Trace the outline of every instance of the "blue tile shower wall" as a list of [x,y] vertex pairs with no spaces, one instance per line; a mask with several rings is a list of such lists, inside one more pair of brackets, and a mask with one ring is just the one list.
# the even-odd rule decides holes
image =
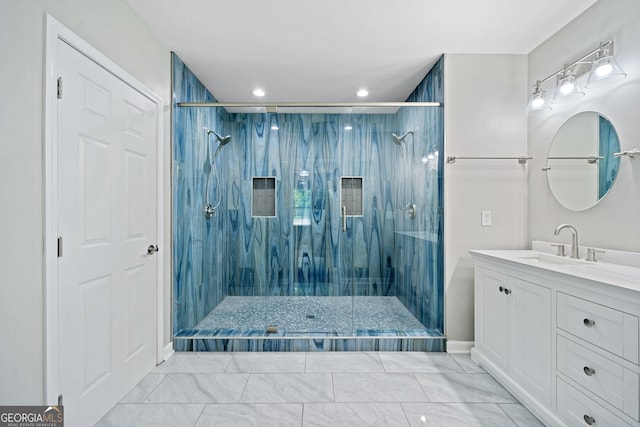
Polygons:
[[[395,251],[400,272],[397,282],[397,296],[406,307],[428,328],[444,331],[444,176],[444,107],[437,108],[405,108],[397,112],[399,131],[403,133],[409,130],[414,130],[414,141],[423,143],[408,146],[413,162],[420,163],[424,162],[422,167],[411,166],[414,175],[401,177],[402,194],[408,194],[411,201],[416,204],[416,216],[410,221],[405,221],[398,230],[409,230],[396,240]],[[444,106],[444,58],[441,57],[414,91],[407,99],[407,102],[439,102]],[[411,197],[411,191],[418,196]]]
[[172,74],[174,94],[173,105],[173,222],[172,226],[173,234],[173,327],[174,331],[196,324],[224,299],[226,291],[225,287],[214,285],[219,282],[218,270],[212,261],[220,247],[215,244],[218,233],[214,221],[207,221],[203,214],[204,201],[203,197],[214,146],[206,142],[205,127],[219,131],[222,127],[222,112],[220,108],[195,109],[176,107],[177,102],[202,101],[216,101],[213,97],[174,53],[172,59]]
[[[174,103],[192,101],[211,101],[215,100],[177,56],[173,55],[174,106],[173,111],[173,193],[174,287],[173,334],[193,327],[227,296],[367,295],[396,296],[427,328],[443,330],[442,219],[442,161],[438,156],[424,164],[421,158],[436,151],[443,152],[443,108],[404,108],[393,114],[253,114],[229,113],[220,108],[179,108]],[[216,144],[205,137],[204,126],[232,136],[232,142],[223,147],[216,162],[220,176],[220,185],[210,181],[209,200],[216,200],[219,191],[222,203],[215,217],[206,220],[203,213],[205,186]],[[346,232],[342,232],[340,176],[362,176],[364,181],[364,216],[347,218]],[[276,177],[276,218],[252,217],[252,177]],[[442,101],[442,61],[439,61],[411,96],[411,101]],[[392,142],[391,133],[402,133],[414,129],[414,135],[407,138],[402,151]],[[402,207],[410,203],[416,205],[416,215],[412,219]]]

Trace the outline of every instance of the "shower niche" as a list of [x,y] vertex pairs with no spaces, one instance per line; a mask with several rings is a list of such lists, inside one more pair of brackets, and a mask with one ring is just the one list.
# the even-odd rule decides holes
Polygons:
[[342,212],[344,216],[363,216],[363,177],[341,177],[341,200]]
[[[445,347],[443,305],[442,160],[436,157],[425,163],[420,160],[427,149],[444,145],[443,108],[405,105],[391,110],[356,107],[323,112],[302,110],[282,112],[229,111],[224,107],[180,107],[180,102],[216,102],[213,98],[174,54],[173,157],[173,281],[172,328],[174,348],[179,351],[443,351]],[[441,65],[439,61],[408,101],[437,100],[440,92]],[[212,155],[201,132],[204,127],[219,129],[218,143],[232,141],[220,156]],[[217,212],[210,218],[203,218],[201,210],[206,185],[214,187],[209,195]],[[417,205],[416,216],[410,219],[403,210],[407,198]],[[201,168],[217,158],[212,184],[206,184],[211,172]]]
[[252,180],[252,217],[276,217],[276,177],[254,177]]

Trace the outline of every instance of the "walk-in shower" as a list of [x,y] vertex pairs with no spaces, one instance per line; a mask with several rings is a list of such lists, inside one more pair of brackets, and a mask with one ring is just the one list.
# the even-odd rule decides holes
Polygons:
[[[293,108],[289,105],[263,108],[218,104],[174,54],[173,159],[173,260],[172,331],[175,350],[188,351],[444,350],[443,224],[442,159],[420,160],[431,147],[443,148],[443,107],[423,101],[441,101],[441,62],[407,102],[394,105],[317,105]],[[207,219],[202,214],[202,204],[210,206],[212,213]],[[413,207],[413,215],[407,214],[407,199]],[[206,139],[201,133],[206,125]]]

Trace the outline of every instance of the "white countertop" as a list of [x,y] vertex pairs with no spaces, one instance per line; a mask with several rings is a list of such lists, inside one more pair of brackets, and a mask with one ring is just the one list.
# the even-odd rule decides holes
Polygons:
[[[520,265],[594,281],[631,290],[640,291],[640,267],[625,265],[602,261],[594,262],[589,262],[582,259],[572,259],[568,257],[561,257],[539,250],[473,250],[468,252],[477,259],[501,260]],[[581,254],[587,254],[585,249]]]

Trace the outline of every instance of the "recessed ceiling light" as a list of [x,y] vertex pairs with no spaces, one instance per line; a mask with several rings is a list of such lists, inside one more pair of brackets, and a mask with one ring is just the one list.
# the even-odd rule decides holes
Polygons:
[[257,88],[252,91],[254,92],[252,92],[254,96],[261,97],[265,96],[265,91],[263,89]]
[[348,125],[347,124],[344,128],[344,130],[352,130],[352,126]]
[[360,89],[359,91],[358,89],[357,96],[360,97],[364,97],[368,96],[369,93],[368,90],[364,89]]
[[279,127],[275,125],[273,125],[272,127],[271,125],[271,130],[279,130]]

